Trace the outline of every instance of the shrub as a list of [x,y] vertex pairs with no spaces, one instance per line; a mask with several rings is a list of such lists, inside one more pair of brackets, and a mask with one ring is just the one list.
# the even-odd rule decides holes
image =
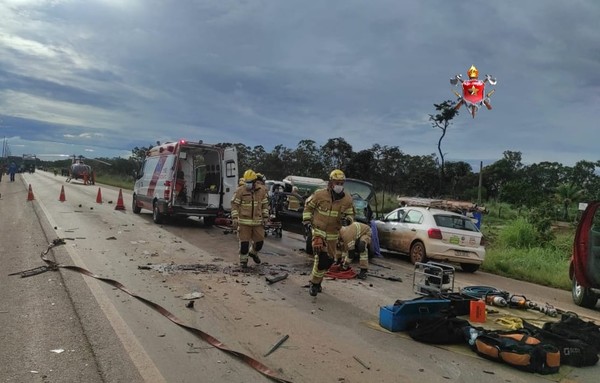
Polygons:
[[534,226],[524,218],[518,218],[502,228],[498,236],[499,242],[502,246],[510,248],[528,249],[529,248],[534,247],[539,244],[538,233]]

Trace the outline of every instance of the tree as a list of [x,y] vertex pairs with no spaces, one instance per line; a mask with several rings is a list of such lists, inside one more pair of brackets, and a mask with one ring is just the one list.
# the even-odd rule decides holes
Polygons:
[[312,140],[301,140],[298,144],[296,149],[293,154],[294,162],[293,170],[291,174],[298,175],[302,175],[312,177],[321,177],[324,172],[325,172],[324,167],[320,159],[320,153],[319,149],[316,145],[316,142]]
[[560,185],[556,189],[555,198],[562,204],[563,208],[563,220],[568,222],[569,219],[568,214],[568,208],[572,203],[577,201],[586,191],[571,183],[565,183]]
[[440,189],[442,188],[442,184],[445,177],[444,166],[445,164],[444,159],[444,155],[441,149],[441,143],[447,132],[447,128],[451,125],[451,121],[457,116],[459,112],[456,108],[456,103],[450,99],[439,104],[433,104],[438,113],[434,115],[430,114],[429,117],[433,127],[440,129],[442,133],[438,141],[438,150],[440,157],[440,176],[439,180],[440,184]]
[[339,169],[344,170],[352,156],[353,152],[352,146],[342,137],[329,139],[326,144],[321,147],[321,150],[323,163],[328,170]]
[[486,174],[486,183],[488,190],[488,195],[493,198],[497,198],[501,196],[502,191],[504,185],[518,177],[522,172],[523,165],[521,161],[522,156],[521,152],[505,151],[503,154],[503,158],[484,168],[484,174]]

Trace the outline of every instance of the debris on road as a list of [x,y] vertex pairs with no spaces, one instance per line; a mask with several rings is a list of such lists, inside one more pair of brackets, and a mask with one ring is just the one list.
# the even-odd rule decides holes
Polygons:
[[195,292],[184,294],[182,297],[182,299],[187,300],[192,300],[200,298],[204,296],[204,294],[200,292],[196,292],[195,290]]
[[402,279],[399,277],[382,275],[369,272],[370,273],[367,273],[368,276],[383,279],[398,282],[402,282]]
[[266,357],[272,353],[280,347],[289,337],[289,335],[286,335],[280,339],[265,355],[264,353],[264,357]]
[[288,277],[288,273],[284,273],[282,274],[267,276],[265,277],[266,281],[270,284],[273,284],[280,281],[285,279]]
[[368,370],[370,370],[370,367],[360,359],[356,356],[353,356],[354,359],[358,362],[364,367]]

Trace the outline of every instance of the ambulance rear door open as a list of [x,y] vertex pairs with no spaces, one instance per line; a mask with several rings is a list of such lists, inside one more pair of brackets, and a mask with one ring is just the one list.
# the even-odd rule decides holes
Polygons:
[[192,200],[192,204],[204,207],[211,210],[216,209],[222,209],[229,212],[231,208],[231,203],[237,184],[237,150],[233,147],[228,147],[223,149],[214,147],[215,148],[202,148],[202,158],[195,158],[195,164],[194,179],[195,185]]

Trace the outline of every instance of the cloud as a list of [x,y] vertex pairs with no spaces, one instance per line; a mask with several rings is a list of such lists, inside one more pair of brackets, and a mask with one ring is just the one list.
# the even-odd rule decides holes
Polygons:
[[305,138],[324,144],[329,138],[344,137],[357,152],[376,143],[394,146],[411,155],[437,154],[438,129],[432,128],[428,118],[435,110],[432,104],[455,98],[448,78],[476,64],[482,74],[491,73],[498,78],[491,111],[482,109],[473,120],[463,108],[441,143],[448,159],[495,160],[506,150],[521,151],[525,162],[555,161],[571,165],[580,159],[598,161],[595,124],[600,84],[600,53],[594,49],[599,38],[600,3],[593,0],[559,2],[510,0],[477,4],[436,0],[418,2],[338,0],[322,2],[260,0],[252,1],[151,1],[75,1],[12,0],[0,2],[0,132],[7,137],[21,137],[10,146],[43,144],[42,148],[80,144],[101,156],[132,151],[133,147],[182,138],[201,139],[207,142],[240,142],[249,146],[262,145],[269,150],[279,144],[292,148]]

